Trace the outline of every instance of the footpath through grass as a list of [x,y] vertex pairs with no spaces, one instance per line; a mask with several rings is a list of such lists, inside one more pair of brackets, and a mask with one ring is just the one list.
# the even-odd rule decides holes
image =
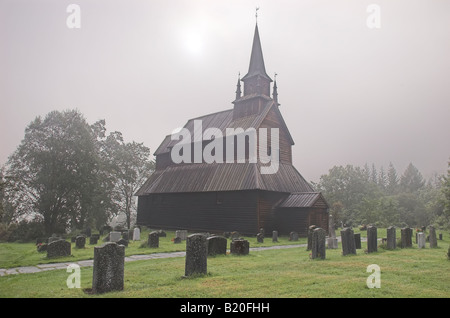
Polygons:
[[[57,270],[31,274],[11,275],[0,277],[0,297],[152,297],[214,298],[245,297],[259,298],[264,297],[393,297],[450,297],[450,262],[446,257],[449,242],[449,233],[444,233],[444,241],[438,241],[439,247],[434,249],[418,249],[416,245],[412,248],[389,251],[380,248],[377,253],[365,254],[366,243],[362,243],[362,249],[357,251],[357,255],[342,257],[341,246],[336,250],[326,250],[326,260],[311,260],[305,247],[254,252],[247,256],[226,255],[208,258],[208,275],[192,278],[181,278],[184,273],[184,258],[158,259],[125,263],[125,285],[123,291],[107,293],[102,295],[87,295],[82,289],[92,287],[92,267],[81,268],[81,289],[68,289],[66,282],[70,274],[63,270]],[[366,272],[367,266],[376,263],[381,269],[381,288],[369,289],[365,283],[370,273]],[[250,246],[257,246],[253,237]]]
[[[24,266],[32,266],[40,264],[73,262],[83,260],[88,260],[93,259],[94,251],[94,247],[102,245],[103,236],[96,245],[89,245],[89,239],[86,240],[86,244],[84,249],[77,249],[74,242],[71,249],[72,255],[67,257],[53,258],[47,258],[47,252],[38,253],[34,243],[0,243],[0,268],[5,269]],[[172,240],[175,236],[175,231],[166,231],[167,236],[159,239],[159,248],[154,248],[142,247],[148,239],[149,229],[141,232],[141,241],[130,241],[128,246],[125,251],[127,256],[145,254],[171,252],[185,251],[186,247],[186,241],[183,241],[179,244],[175,244]],[[273,243],[271,238],[266,238],[264,243],[256,243],[256,237],[243,237],[249,241],[251,247],[262,246],[284,245],[295,244],[306,244],[306,238],[300,238],[300,240],[295,242],[290,242],[286,236],[279,236],[279,243]]]

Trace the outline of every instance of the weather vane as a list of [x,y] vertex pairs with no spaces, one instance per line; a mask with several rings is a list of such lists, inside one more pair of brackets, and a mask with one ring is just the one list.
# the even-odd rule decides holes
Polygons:
[[274,73],[274,79],[276,82],[277,73]]
[[256,23],[257,23],[258,15],[258,10],[261,8],[257,7],[256,6],[255,15],[256,19]]

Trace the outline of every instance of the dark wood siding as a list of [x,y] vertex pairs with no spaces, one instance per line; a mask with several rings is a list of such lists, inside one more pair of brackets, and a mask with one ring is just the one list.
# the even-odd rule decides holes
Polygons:
[[308,226],[315,225],[322,228],[328,233],[328,214],[326,209],[314,208],[278,208],[275,213],[276,219],[276,225],[279,229],[282,234],[287,234],[293,231],[298,232],[300,236],[306,237],[307,235]]
[[152,194],[145,196],[140,196],[138,202],[138,214],[137,223],[140,225],[145,225],[152,228],[173,229],[186,229],[192,231],[205,231],[214,233],[218,233],[226,231],[238,231],[243,234],[256,234],[258,230],[257,199],[257,191],[228,191],[226,192],[171,193],[163,194]]
[[[267,128],[267,134],[268,138],[267,146],[271,146],[270,131],[271,128],[279,128],[279,150],[280,148],[279,156],[280,162],[292,164],[292,153],[291,144],[288,136],[288,132],[284,129],[284,125],[282,125],[281,119],[275,110],[271,109],[262,123],[260,128]],[[266,145],[258,143],[258,151],[267,151]],[[258,141],[260,140],[258,137]]]
[[258,228],[264,228],[265,232],[270,236],[273,230],[278,230],[276,225],[275,212],[276,206],[281,200],[288,195],[284,193],[280,193],[265,191],[258,191]]

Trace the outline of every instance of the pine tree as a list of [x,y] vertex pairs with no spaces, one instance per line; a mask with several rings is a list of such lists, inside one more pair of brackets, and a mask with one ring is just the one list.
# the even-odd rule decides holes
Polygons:
[[422,188],[425,184],[425,181],[422,176],[418,169],[411,163],[410,163],[401,177],[400,182],[400,186],[402,190],[402,191],[412,193],[417,191]]
[[397,192],[398,188],[398,182],[399,182],[396,170],[392,162],[390,162],[387,175],[387,183],[386,188],[387,192],[391,194],[395,194]]

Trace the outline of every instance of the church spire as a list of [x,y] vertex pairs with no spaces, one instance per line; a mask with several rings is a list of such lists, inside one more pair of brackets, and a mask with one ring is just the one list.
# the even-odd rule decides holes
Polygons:
[[258,24],[256,24],[255,29],[253,41],[250,61],[248,73],[241,80],[245,82],[248,79],[258,76],[258,75],[272,82],[272,80],[266,73],[264,61],[258,28]]

